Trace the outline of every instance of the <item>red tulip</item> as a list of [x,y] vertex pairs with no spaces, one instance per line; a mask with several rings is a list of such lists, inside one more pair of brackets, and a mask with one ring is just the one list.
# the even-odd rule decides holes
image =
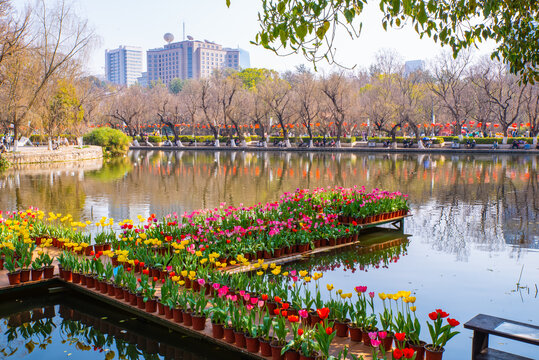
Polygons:
[[447,317],[447,321],[451,327],[455,327],[459,325],[460,323],[460,322],[454,319],[448,318]]
[[304,332],[303,329],[298,329],[298,334],[299,336],[303,335]]
[[327,335],[331,335],[333,332],[334,331],[332,327],[327,327],[326,329],[326,333]]
[[323,320],[327,318],[329,314],[330,311],[329,308],[325,307],[326,308],[317,309],[317,313],[320,319]]
[[402,333],[395,333],[395,339],[398,341],[404,341],[405,339],[406,334],[404,332]]
[[394,349],[392,354],[394,359],[401,359],[403,355],[403,354],[402,350],[401,350],[397,348],[398,349]]
[[405,348],[404,350],[403,348],[403,354],[406,359],[411,359],[414,355],[415,351],[413,349],[409,348]]
[[432,312],[428,314],[429,318],[434,321],[435,320],[439,319],[438,318],[438,313],[436,312]]
[[283,309],[287,310],[289,307],[289,303],[283,303],[282,306]]

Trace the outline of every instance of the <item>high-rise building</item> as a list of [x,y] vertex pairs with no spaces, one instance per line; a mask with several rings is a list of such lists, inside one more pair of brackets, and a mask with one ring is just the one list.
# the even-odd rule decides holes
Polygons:
[[142,62],[143,52],[141,48],[129,46],[120,46],[119,48],[105,51],[105,60],[106,80],[112,83],[116,84],[129,86],[136,83],[138,79],[142,74]]
[[410,61],[406,61],[405,64],[404,72],[405,76],[406,76],[417,71],[424,71],[425,69],[425,61],[423,60],[412,60]]
[[161,80],[165,85],[175,78],[186,79],[197,79],[209,76],[214,70],[219,69],[231,68],[236,70],[240,70],[240,68],[249,67],[249,55],[247,51],[239,49],[232,49],[224,48],[220,45],[207,40],[201,41],[188,37],[188,40],[177,42],[170,42],[161,48],[152,49],[147,51],[147,63],[148,83]]

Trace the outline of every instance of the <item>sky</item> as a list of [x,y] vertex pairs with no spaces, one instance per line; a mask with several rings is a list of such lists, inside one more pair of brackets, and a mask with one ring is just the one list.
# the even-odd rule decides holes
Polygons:
[[[270,51],[251,44],[259,28],[258,13],[261,8],[261,0],[231,0],[231,7],[227,9],[225,0],[71,0],[80,17],[87,18],[100,38],[99,45],[95,47],[86,65],[88,74],[104,74],[105,49],[114,49],[121,45],[138,46],[145,50],[161,47],[166,43],[163,39],[163,35],[168,32],[173,33],[176,42],[183,39],[182,23],[185,22],[186,34],[198,40],[210,40],[227,47],[240,47],[250,52],[251,67],[268,68],[279,71],[292,70],[298,65],[303,64],[313,67],[301,55],[277,56]],[[382,14],[376,1],[371,1],[362,14],[363,30],[359,39],[350,39],[345,33],[338,36],[336,43],[337,59],[340,64],[349,67],[367,67],[374,62],[376,52],[384,48],[395,49],[401,56],[404,61],[417,59],[428,60],[433,58],[442,51],[441,46],[428,38],[420,39],[411,26],[385,31],[382,26]],[[326,63],[321,62],[318,70],[327,71],[333,68]],[[479,51],[485,53],[493,49],[485,47]],[[23,5],[24,1],[15,1],[19,5]],[[144,55],[144,72],[146,68],[146,60]]]

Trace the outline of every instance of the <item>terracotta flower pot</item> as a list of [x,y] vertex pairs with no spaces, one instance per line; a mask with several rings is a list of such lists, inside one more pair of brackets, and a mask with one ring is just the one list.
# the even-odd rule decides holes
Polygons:
[[245,335],[243,332],[239,332],[235,331],[234,330],[235,342],[238,347],[246,348],[246,340]]
[[109,296],[115,296],[116,293],[115,284],[111,283],[107,283],[107,291]]
[[118,286],[115,285],[114,288],[114,292],[115,298],[121,300],[119,299],[124,299],[124,292],[122,288]]
[[165,305],[164,308],[164,314],[167,319],[173,319],[173,309],[172,309],[168,306]]
[[425,360],[441,360],[444,352],[445,350],[446,349],[442,348],[435,349],[432,344],[428,344],[424,346],[425,352]]
[[183,313],[182,309],[178,308],[174,308],[173,310],[172,308],[172,317],[175,323],[182,323],[183,321]]
[[308,356],[304,355],[300,353],[300,355],[299,360],[314,360],[318,358],[318,354],[316,353],[312,354],[314,355]]
[[135,306],[137,306],[138,302],[138,298],[136,294],[130,293],[129,297],[129,301],[130,305]]
[[87,276],[86,279],[86,286],[89,288],[94,288],[95,286],[95,279],[91,276]]
[[392,346],[393,340],[393,336],[385,336],[387,337],[382,340],[382,345],[384,349],[385,352],[391,351],[390,350]]
[[298,351],[294,350],[290,349],[292,350],[288,350],[285,354],[285,359],[288,360],[298,360],[300,359],[300,355]]
[[31,277],[32,281],[36,281],[41,280],[41,278],[43,274],[43,269],[41,268],[39,269],[32,269],[31,272]]
[[285,345],[280,344],[276,341],[270,342],[272,360],[282,360],[284,359],[284,355],[281,355],[281,351],[284,346]]
[[252,337],[246,336],[246,347],[248,352],[254,353],[258,353],[260,349],[260,346],[259,339],[255,337]]
[[349,332],[351,340],[355,342],[361,342],[362,340],[362,331],[359,327],[355,327],[355,326],[349,324]]
[[370,347],[371,345],[371,343],[369,335],[367,331],[362,330],[362,338],[363,344]]
[[80,279],[80,284],[84,286],[88,285],[87,284],[87,276],[85,274],[81,274]]
[[262,356],[268,357],[272,355],[271,350],[270,341],[265,340],[261,338],[259,339],[260,347],[260,352]]
[[205,329],[206,321],[206,316],[202,315],[192,315],[192,325],[194,330],[196,330],[200,331]]
[[224,336],[224,325],[215,323],[212,322],[212,337],[218,339],[222,339]]
[[20,281],[21,283],[28,282],[30,279],[30,269],[21,269],[20,272]]
[[9,283],[11,285],[17,285],[21,282],[20,281],[21,272],[18,270],[7,274]]
[[54,273],[54,266],[49,266],[44,268],[44,277],[45,279],[49,279],[53,277]]
[[235,342],[235,337],[234,333],[233,328],[229,327],[224,327],[223,330],[225,343],[226,342],[230,344],[231,344]]
[[153,313],[157,311],[157,301],[154,297],[154,299],[148,299],[145,303],[145,311],[149,313]]
[[348,337],[348,323],[351,321],[347,319],[346,320],[342,322],[340,321],[335,321],[336,336],[341,337]]
[[188,311],[183,310],[182,312],[183,320],[184,325],[188,326],[192,326],[192,313]]
[[137,307],[142,310],[145,310],[146,307],[143,296],[141,295],[137,295]]
[[106,281],[104,280],[100,282],[100,292],[103,294],[108,294],[109,290],[108,292],[108,285]]
[[159,302],[158,301],[157,306],[158,314],[160,315],[164,315],[165,313],[165,307],[166,307],[163,303]]
[[426,343],[423,341],[421,341],[419,345],[416,345],[409,342],[406,343],[407,347],[409,347],[416,351],[416,360],[423,360],[425,356],[425,347]]

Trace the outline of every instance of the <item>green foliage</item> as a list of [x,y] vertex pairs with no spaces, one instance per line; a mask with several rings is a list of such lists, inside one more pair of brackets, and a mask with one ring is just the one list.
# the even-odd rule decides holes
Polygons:
[[[400,27],[404,22],[412,25],[420,37],[427,36],[440,44],[452,47],[454,57],[462,50],[488,40],[495,40],[497,45],[491,55],[492,58],[501,59],[509,65],[512,73],[521,75],[524,82],[533,83],[539,79],[539,31],[537,31],[537,19],[539,15],[539,3],[535,0],[510,1],[500,0],[478,1],[390,0],[381,0],[378,4],[383,15],[382,26],[386,31],[388,26]],[[366,0],[263,0],[262,10],[259,15],[260,29],[253,43],[276,52],[288,52],[300,53],[314,63],[323,59],[333,62],[335,54],[333,41],[338,28],[344,28],[351,38],[359,38],[362,29],[361,16]]]
[[10,161],[5,158],[0,156],[0,172],[7,170],[12,165]]
[[261,68],[246,68],[239,72],[238,77],[242,80],[244,88],[250,89],[254,89],[258,83],[267,77],[272,74],[272,70]]
[[[390,141],[392,141],[391,137],[370,137],[369,136],[368,141],[373,141],[379,143]],[[397,143],[403,143],[405,139],[406,140],[410,141],[411,140],[415,142],[413,143],[417,142],[415,138],[406,137],[396,137],[395,139]],[[447,141],[448,140],[444,140],[444,137],[440,137],[432,138],[429,137],[435,145],[436,144],[441,144],[445,141]]]
[[84,116],[84,110],[78,98],[75,87],[72,83],[63,80],[58,82],[58,88],[56,92],[49,102],[48,112],[44,119],[45,128],[49,136],[54,135],[54,132],[61,129],[72,127],[82,121]]
[[[445,136],[441,138],[446,142],[450,142],[457,141],[462,144],[466,144],[468,140],[469,141],[475,140],[477,144],[492,144],[495,142],[501,143],[503,139],[498,137],[483,137],[473,138],[463,137],[463,141],[459,141],[459,138],[456,136]],[[508,143],[512,143],[513,140],[520,141],[524,141],[529,144],[533,144],[533,138],[519,137],[508,137]]]
[[114,156],[123,155],[127,153],[129,146],[130,140],[128,136],[124,133],[122,131],[106,127],[102,127],[96,129],[89,133],[84,136],[84,141],[86,144],[103,146],[104,150]]
[[186,83],[186,81],[179,78],[175,78],[171,80],[168,86],[169,92],[173,94],[177,94],[182,91],[182,90]]

